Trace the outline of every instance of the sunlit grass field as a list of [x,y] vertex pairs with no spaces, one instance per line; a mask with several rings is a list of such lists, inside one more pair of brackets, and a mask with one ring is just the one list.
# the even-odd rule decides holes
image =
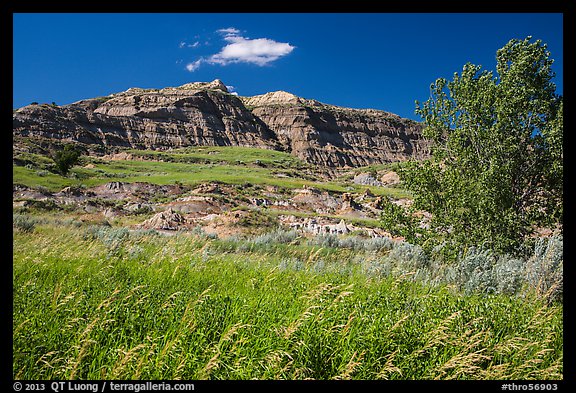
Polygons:
[[18,379],[478,379],[563,379],[562,305],[527,294],[520,296],[465,294],[447,285],[428,285],[414,278],[414,272],[385,274],[367,266],[368,261],[389,255],[389,247],[365,251],[331,247],[289,239],[284,243],[213,239],[200,234],[178,233],[170,237],[150,232],[81,223],[73,218],[32,216],[36,219],[33,229],[13,231],[13,376]]
[[[208,182],[217,182],[234,185],[243,184],[255,184],[265,186],[275,186],[290,189],[305,187],[314,187],[324,191],[337,192],[360,192],[366,188],[347,181],[340,181],[336,178],[329,180],[322,180],[316,176],[306,175],[304,169],[306,164],[287,153],[271,150],[243,147],[196,147],[177,149],[169,152],[126,150],[135,159],[125,160],[109,160],[92,157],[83,157],[84,166],[73,167],[67,178],[43,169],[50,165],[50,160],[40,155],[27,153],[23,155],[23,159],[37,164],[25,166],[13,165],[13,183],[33,187],[43,187],[50,191],[55,192],[67,186],[80,186],[91,187],[113,181],[134,182],[145,182],[163,185],[179,183],[192,186]],[[410,193],[399,188],[369,187],[373,195],[385,195],[397,198],[409,197]],[[136,158],[147,158],[142,160]]]

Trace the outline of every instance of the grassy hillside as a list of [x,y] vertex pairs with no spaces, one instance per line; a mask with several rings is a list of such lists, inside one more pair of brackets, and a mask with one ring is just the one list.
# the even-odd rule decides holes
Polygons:
[[[306,186],[334,192],[361,191],[364,187],[335,179],[331,180],[324,180],[306,171],[307,165],[303,162],[287,153],[270,150],[240,147],[196,147],[179,149],[167,152],[127,150],[135,159],[121,160],[110,160],[93,157],[83,157],[83,166],[74,167],[67,178],[49,171],[51,164],[50,160],[39,154],[27,153],[16,157],[27,166],[13,165],[13,183],[33,187],[41,186],[51,191],[58,191],[67,186],[94,186],[113,181],[134,182],[146,182],[164,185],[178,183],[192,186],[208,182],[219,182],[227,184],[242,184],[246,183],[275,186],[287,188],[299,188]],[[389,195],[397,198],[410,196],[408,192],[397,188],[371,187],[371,191],[376,195]]]

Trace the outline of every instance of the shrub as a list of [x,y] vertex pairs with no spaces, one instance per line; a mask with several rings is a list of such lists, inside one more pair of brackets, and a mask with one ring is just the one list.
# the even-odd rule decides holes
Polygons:
[[351,236],[347,237],[343,237],[339,239],[338,238],[338,243],[337,247],[342,248],[347,248],[355,250],[363,250],[364,248],[364,239],[360,237],[356,236]]
[[318,274],[323,273],[325,272],[326,264],[324,260],[319,260],[315,262],[314,263],[311,267],[312,271]]
[[259,210],[249,210],[249,214],[242,216],[235,225],[241,227],[250,228],[254,229],[258,231],[264,231],[267,229],[269,230],[277,226],[277,222],[275,218]]
[[287,270],[300,271],[304,270],[306,265],[303,261],[297,258],[287,258],[281,260],[278,266],[279,270],[284,271],[282,270]]
[[493,268],[493,277],[496,293],[502,294],[513,295],[519,292],[522,287],[524,279],[525,262],[519,259],[515,258],[510,259],[506,256],[501,256]]
[[63,150],[57,152],[53,154],[53,159],[56,165],[58,172],[64,176],[66,176],[71,168],[78,163],[80,156],[80,152],[74,149],[73,145],[66,145]]
[[97,239],[103,243],[109,251],[109,256],[118,253],[124,241],[129,238],[130,233],[127,228],[111,227],[109,223],[108,225],[92,225],[86,228],[84,232],[83,238],[93,240]]
[[263,234],[256,237],[251,241],[256,245],[277,244],[287,244],[292,242],[298,238],[298,234],[295,230],[290,230],[276,229],[275,231],[268,233]]
[[26,215],[18,214],[13,214],[13,227],[20,231],[27,233],[31,233],[35,230],[36,222],[32,217]]
[[338,236],[334,234],[320,234],[314,238],[314,243],[322,247],[327,247],[336,248],[340,246],[340,242]]
[[550,301],[561,301],[563,290],[563,236],[559,235],[545,239],[542,238],[537,240],[534,249],[534,254],[527,260],[526,267],[525,279],[530,287],[534,288],[538,294],[542,295]]
[[492,267],[496,261],[491,251],[479,248],[471,247],[459,260],[457,264],[454,268],[449,270],[448,279],[457,285],[459,289],[467,293],[471,293],[476,291],[486,293],[495,293],[496,291],[492,274]]
[[423,268],[428,266],[429,260],[420,246],[414,245],[403,241],[394,243],[394,244],[388,256],[389,259],[401,263],[406,269],[411,270]]
[[33,209],[47,211],[59,210],[60,206],[53,200],[48,199],[46,200],[28,200],[25,205],[31,209]]
[[442,271],[438,270],[429,274],[439,277],[439,281],[443,281],[452,284],[467,293],[475,292],[512,295],[519,295],[527,291],[533,291],[550,302],[562,300],[563,286],[563,239],[561,235],[549,238],[541,238],[536,241],[533,254],[526,260],[519,259],[508,255],[497,255],[491,250],[472,247],[452,265]]
[[361,269],[362,273],[369,276],[373,276],[379,278],[390,276],[392,273],[392,265],[389,259],[383,258],[377,259],[366,259],[362,262]]
[[218,239],[218,235],[215,233],[206,233],[202,227],[198,225],[199,226],[194,227],[191,232],[192,234],[201,238],[214,240]]
[[139,239],[147,237],[156,236],[160,236],[160,234],[157,230],[153,229],[137,229],[130,233],[130,236],[136,239]]
[[367,251],[374,251],[389,250],[393,248],[394,242],[393,240],[387,237],[381,237],[375,238],[368,239],[364,241],[364,249]]
[[385,250],[389,250],[393,248],[395,243],[392,239],[386,237],[376,238],[365,238],[361,236],[353,236],[339,237],[338,235],[329,233],[327,234],[320,234],[309,240],[309,245],[317,245],[322,247],[341,248],[348,248],[353,250],[375,252],[379,252]]

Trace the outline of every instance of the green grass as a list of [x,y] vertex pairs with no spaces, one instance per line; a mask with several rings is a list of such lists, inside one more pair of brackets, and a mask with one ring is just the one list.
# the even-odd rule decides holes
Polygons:
[[428,287],[406,277],[374,276],[361,271],[359,262],[368,255],[314,246],[269,245],[245,250],[226,241],[188,235],[160,236],[145,232],[129,232],[124,228],[80,227],[71,220],[58,223],[55,215],[49,220],[38,217],[32,232],[15,230],[13,236],[13,377],[21,379],[353,379],[563,379],[562,305],[546,305],[535,297],[465,296],[443,286]]
[[[265,186],[276,186],[289,189],[300,188],[304,186],[314,187],[324,191],[337,192],[362,192],[366,187],[334,181],[319,181],[303,174],[300,170],[305,167],[304,163],[289,154],[271,150],[239,147],[198,147],[179,149],[169,152],[127,150],[133,154],[153,158],[161,158],[167,161],[115,160],[107,160],[91,157],[83,157],[84,161],[91,163],[95,168],[76,167],[72,168],[69,176],[65,177],[49,172],[44,169],[48,161],[41,155],[25,153],[26,162],[37,161],[38,168],[13,165],[13,183],[35,188],[42,187],[54,192],[68,186],[83,186],[91,187],[113,181],[132,182],[145,182],[162,185],[180,183],[193,186],[203,183],[214,182],[236,185],[248,183]],[[397,188],[369,187],[375,195],[387,195],[395,198],[410,197],[408,192]]]
[[353,184],[350,184],[342,182],[341,184],[347,184],[347,189],[349,192],[358,193],[358,194],[363,193],[367,188],[376,196],[385,196],[390,197],[394,199],[404,199],[402,198],[413,199],[413,194],[409,191],[401,188],[395,187],[385,187],[369,186]]
[[300,168],[308,166],[305,163],[290,154],[273,150],[246,147],[216,146],[206,146],[204,147],[190,147],[173,149],[168,152],[130,149],[127,152],[136,156],[157,159],[164,161],[183,162],[195,163],[193,162],[238,164],[239,162],[248,163],[258,163],[280,167],[289,167]]
[[52,191],[58,191],[63,188],[72,185],[78,185],[82,183],[72,178],[68,178],[49,172],[39,174],[40,170],[19,166],[13,165],[13,184],[19,184],[34,188],[43,187]]

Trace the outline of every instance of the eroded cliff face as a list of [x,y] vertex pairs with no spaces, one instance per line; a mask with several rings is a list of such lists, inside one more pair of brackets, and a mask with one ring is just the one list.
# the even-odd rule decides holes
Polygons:
[[50,138],[109,146],[155,149],[200,145],[219,146],[249,146],[265,148],[278,148],[276,138],[267,127],[247,110],[238,97],[231,95],[220,81],[205,84],[193,83],[176,88],[154,89],[143,89],[133,88],[124,92],[101,98],[88,100],[60,107],[45,105],[32,105],[21,108],[13,114],[13,131],[15,135]]
[[229,93],[222,81],[216,80],[209,83],[196,82],[173,88],[155,89],[132,89],[105,97],[86,100],[65,106],[31,105],[18,109],[13,116],[13,135],[74,142],[103,147],[130,147],[140,149],[163,149],[196,145],[219,146],[248,146],[288,151],[312,164],[333,167],[358,166],[403,160],[411,157],[422,158],[427,155],[428,144],[421,136],[421,126],[414,122],[383,111],[350,109],[328,105],[312,100],[306,100],[285,92],[275,92],[253,97],[240,98]]
[[285,92],[274,92],[263,95],[243,99],[245,105],[252,109],[252,113],[263,121],[277,136],[280,142],[295,155],[307,161],[331,167],[351,166],[355,167],[378,163],[401,161],[411,157],[424,158],[428,153],[428,142],[421,137],[421,125],[415,122],[384,111],[365,109],[352,109],[323,104],[314,100],[306,100]]

